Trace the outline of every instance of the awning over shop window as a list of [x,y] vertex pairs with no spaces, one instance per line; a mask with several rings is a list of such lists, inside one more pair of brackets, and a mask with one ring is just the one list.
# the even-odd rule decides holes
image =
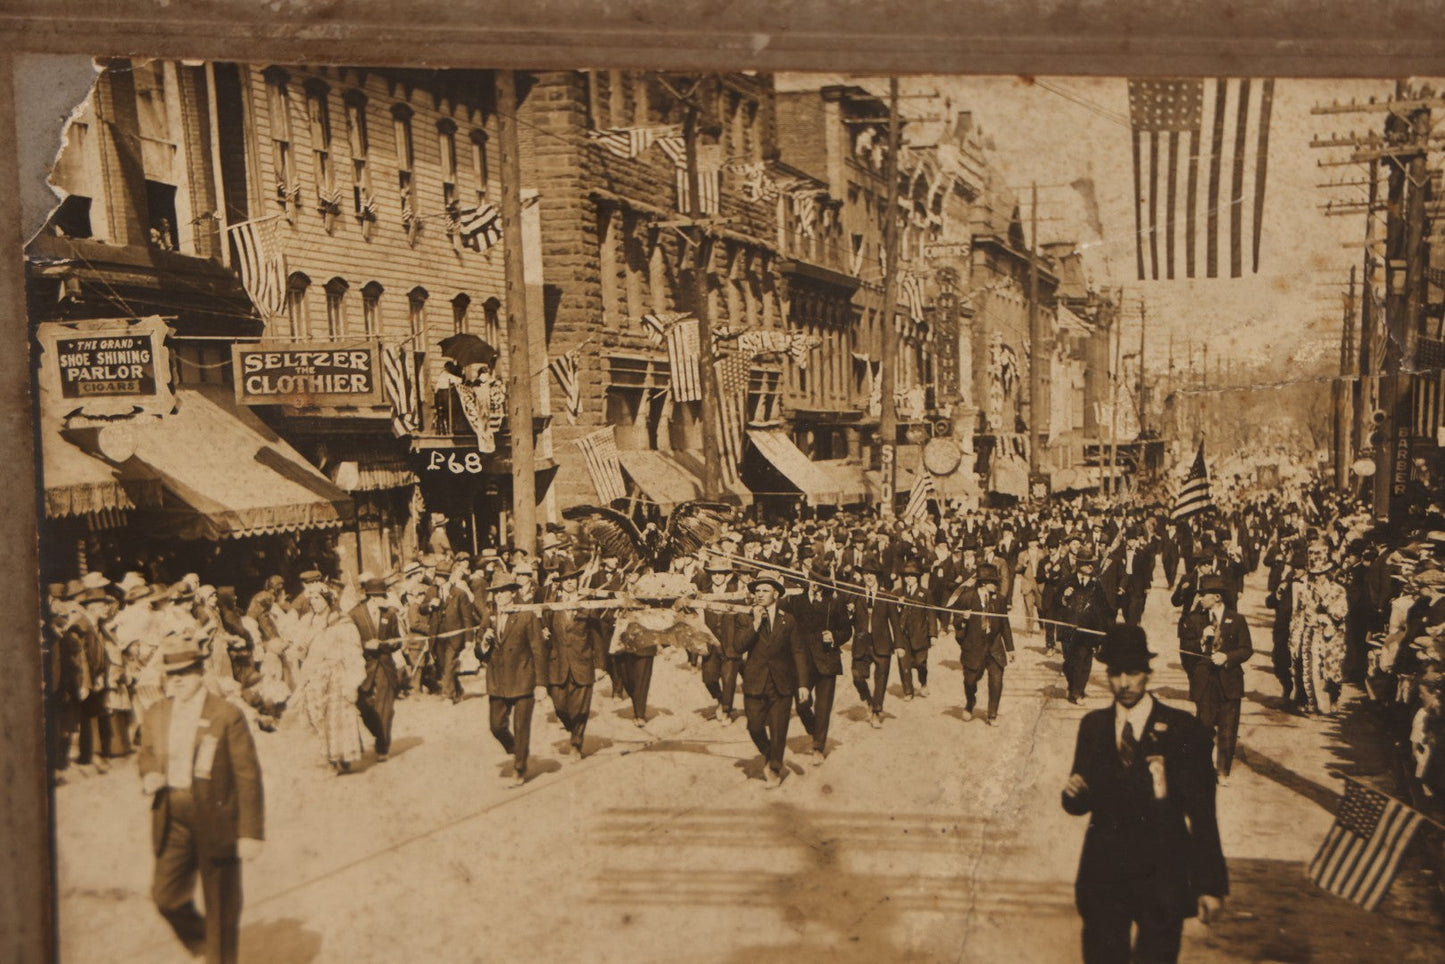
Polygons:
[[747,434],[752,443],[768,462],[803,494],[809,503],[816,505],[838,505],[840,500],[840,487],[831,474],[820,468],[801,451],[783,432],[776,430],[749,430]]
[[158,480],[126,468],[116,468],[73,441],[64,430],[64,423],[53,407],[49,394],[42,388],[39,402],[42,482],[45,488],[45,516],[50,519],[115,513],[161,505],[161,487]]
[[[620,450],[619,455],[624,471],[634,481],[645,497],[658,504],[662,511],[669,512],[678,504],[703,498],[703,488],[700,476],[702,460],[684,453],[672,453],[653,450]],[[734,500],[746,505],[751,503],[751,492],[739,484],[728,487]]]
[[864,475],[864,469],[862,464],[845,459],[817,460],[812,464],[831,477],[838,492],[838,504],[847,505],[861,503],[867,501],[869,497],[870,487]]
[[137,423],[135,457],[159,477],[168,493],[194,513],[179,524],[181,537],[221,539],[338,526],[353,519],[354,507],[348,495],[325,477],[248,410],[236,407],[229,390],[179,389],[176,412],[152,423]]

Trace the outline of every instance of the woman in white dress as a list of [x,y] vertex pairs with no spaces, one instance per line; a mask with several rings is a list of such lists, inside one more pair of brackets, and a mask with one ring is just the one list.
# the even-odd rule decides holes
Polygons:
[[339,612],[332,612],[329,625],[314,635],[292,702],[301,706],[310,725],[320,738],[326,758],[338,774],[348,772],[353,762],[363,755],[362,723],[357,704],[357,690],[365,679],[366,669],[363,655],[349,619]]
[[1327,543],[1317,539],[1308,547],[1308,573],[1295,585],[1289,641],[1296,693],[1303,694],[1305,712],[1327,714],[1333,713],[1343,679],[1345,647],[1344,621],[1349,609],[1345,588],[1334,578]]

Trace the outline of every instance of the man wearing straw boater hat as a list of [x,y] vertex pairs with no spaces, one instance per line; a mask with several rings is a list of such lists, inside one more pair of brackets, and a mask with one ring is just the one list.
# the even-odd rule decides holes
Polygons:
[[[1178,956],[1184,919],[1197,915],[1206,925],[1216,915],[1229,888],[1215,812],[1215,783],[1209,734],[1190,713],[1162,704],[1148,692],[1151,653],[1143,628],[1122,623],[1109,626],[1099,650],[1114,698],[1112,706],[1089,713],[1081,720],[1072,770],[1062,794],[1063,808],[1072,815],[1090,814],[1076,882],[1076,905],[1083,919],[1083,959],[1090,964],[1126,964],[1130,961],[1173,962]],[[1131,955],[1131,927],[1138,928]]]
[[[152,797],[152,824],[155,861],[152,896],[157,908],[190,952],[213,963],[236,961],[242,897],[240,860],[258,857],[265,831],[261,769],[246,719],[238,708],[208,691],[204,684],[204,654],[187,631],[172,631],[161,645],[167,697],[150,707],[145,716],[138,759],[143,791]],[[206,915],[197,912],[193,895],[199,875]]]

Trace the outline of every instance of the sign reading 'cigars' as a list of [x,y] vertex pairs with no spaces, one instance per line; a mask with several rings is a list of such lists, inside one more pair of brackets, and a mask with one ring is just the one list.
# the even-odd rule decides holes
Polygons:
[[253,405],[283,405],[295,407],[340,407],[377,405],[383,402],[378,342],[373,339],[341,341],[239,345],[233,349],[234,380],[238,403]]
[[40,373],[42,391],[62,417],[75,419],[78,425],[90,419],[105,420],[142,414],[161,415],[173,409],[170,358],[166,342],[170,329],[161,317],[148,317],[48,322],[40,325],[36,335],[42,350]]

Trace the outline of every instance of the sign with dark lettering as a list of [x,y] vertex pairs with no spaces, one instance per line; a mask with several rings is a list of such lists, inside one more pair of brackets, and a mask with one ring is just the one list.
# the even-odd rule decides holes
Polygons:
[[41,387],[51,406],[78,425],[90,419],[103,420],[142,414],[161,415],[173,410],[172,378],[167,340],[171,330],[161,317],[46,322],[38,327],[37,337],[42,349]]
[[374,406],[383,402],[378,344],[374,339],[347,341],[238,345],[233,350],[234,378],[239,403],[252,405],[282,405],[297,407]]

